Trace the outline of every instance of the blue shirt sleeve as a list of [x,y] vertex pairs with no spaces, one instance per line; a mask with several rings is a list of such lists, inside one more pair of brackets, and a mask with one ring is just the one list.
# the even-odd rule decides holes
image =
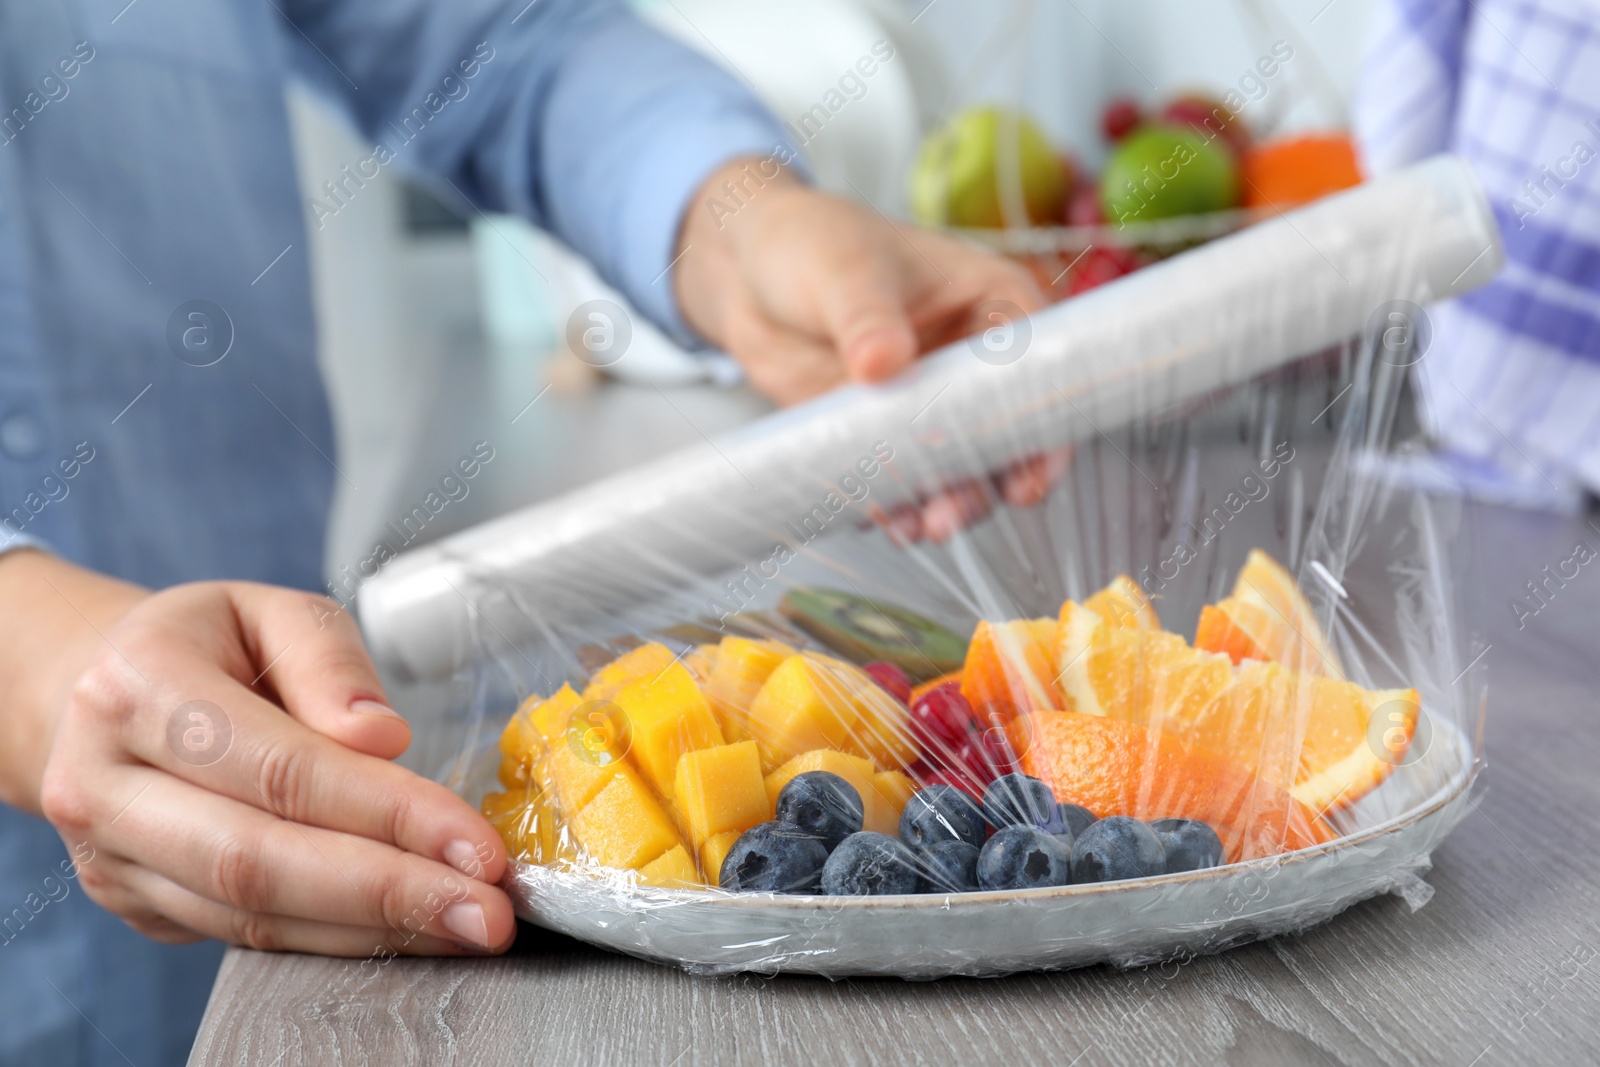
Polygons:
[[737,78],[643,23],[615,0],[291,0],[281,7],[290,21],[295,65],[303,75],[342,100],[384,164],[431,178],[485,210],[518,213],[552,232],[593,262],[603,277],[682,342],[692,339],[676,307],[670,270],[683,217],[697,188],[715,167],[738,156],[799,156],[780,125]]

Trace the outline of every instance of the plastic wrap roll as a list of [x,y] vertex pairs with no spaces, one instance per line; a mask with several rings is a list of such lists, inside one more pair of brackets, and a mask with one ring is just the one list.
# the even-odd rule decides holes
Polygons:
[[981,341],[957,343],[921,361],[913,371],[883,386],[846,388],[728,435],[403,555],[361,589],[358,613],[377,661],[406,678],[441,678],[472,661],[475,633],[487,625],[513,646],[538,637],[538,620],[601,617],[637,603],[643,589],[681,587],[686,580],[740,566],[817,505],[818,491],[886,444],[908,460],[911,476],[875,490],[877,505],[951,479],[992,471],[1024,456],[1124,427],[1361,333],[1381,306],[1394,299],[1425,303],[1479,286],[1496,272],[1503,257],[1488,205],[1465,164],[1440,157],[1183,254],[1016,323],[999,351],[983,349]]

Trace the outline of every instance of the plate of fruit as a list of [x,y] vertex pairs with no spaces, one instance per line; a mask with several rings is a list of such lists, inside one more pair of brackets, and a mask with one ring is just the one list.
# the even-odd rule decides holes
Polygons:
[[1351,680],[1292,576],[1264,553],[1252,552],[1230,596],[1202,609],[1193,641],[1163,629],[1149,597],[1127,576],[1049,618],[979,621],[966,636],[902,608],[831,590],[790,589],[766,632],[691,643],[665,634],[612,655],[582,685],[524,700],[500,734],[498,785],[481,803],[514,859],[506,880],[522,918],[607,948],[707,973],[787,971],[917,978],[1113,963],[1131,965],[1207,951],[1320,923],[1362,898],[1395,891],[1420,906],[1430,851],[1465,813],[1475,766],[1472,743],[1447,714],[1425,712],[1417,689],[1366,687]]

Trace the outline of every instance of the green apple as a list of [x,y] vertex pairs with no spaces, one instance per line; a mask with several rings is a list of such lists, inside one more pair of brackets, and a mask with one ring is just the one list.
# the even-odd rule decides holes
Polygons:
[[1238,206],[1240,184],[1237,159],[1219,138],[1210,140],[1189,129],[1165,123],[1142,126],[1117,144],[1101,176],[1099,188],[1106,219],[1114,224],[1212,212]]
[[924,225],[996,228],[1034,224],[1060,224],[1066,191],[1066,176],[1061,162],[1040,129],[1020,112],[994,107],[968,108],[925,139],[912,175],[910,198],[914,217]]

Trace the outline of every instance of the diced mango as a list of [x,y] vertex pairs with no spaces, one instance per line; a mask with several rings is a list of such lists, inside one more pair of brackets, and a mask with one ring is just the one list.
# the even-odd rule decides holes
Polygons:
[[720,885],[720,874],[724,859],[742,834],[738,831],[729,831],[711,836],[702,846],[699,851],[701,866],[701,871],[705,884],[715,886]]
[[867,805],[867,817],[864,821],[864,829],[897,836],[900,818],[906,804],[917,789],[916,784],[907,776],[897,771],[889,770],[874,775],[871,783],[872,803]]
[[721,644],[709,680],[704,687],[726,737],[730,740],[744,740],[750,736],[746,724],[756,695],[776,667],[785,659],[796,653],[794,649],[778,641],[729,636]]
[[841,747],[870,759],[878,766],[892,768],[908,766],[919,758],[920,753],[909,727],[910,709],[881,687],[864,671],[852,664],[829,657],[821,657],[832,667],[832,675],[848,693],[856,712],[856,725]]
[[509,790],[526,784],[532,778],[532,761],[521,756],[503,755],[498,770],[498,779],[501,785]]
[[710,836],[729,831],[742,831],[770,818],[771,808],[762,777],[758,747],[752,740],[685,753],[678,761],[675,784],[675,804],[685,826],[691,846],[697,851]]
[[531,713],[544,702],[544,698],[530,695],[518,708],[508,721],[499,739],[498,748],[505,757],[522,758],[543,748],[542,739],[530,720]]
[[521,788],[485,795],[480,807],[484,815],[501,836],[511,857],[529,863],[550,863],[557,857],[557,839],[554,814],[548,803],[548,798],[530,788]]
[[784,659],[772,672],[751,703],[748,729],[760,746],[764,770],[772,771],[801,753],[821,748],[854,750],[853,736],[858,724],[858,704],[849,685],[832,664],[819,657],[797,654]]
[[689,854],[682,845],[678,845],[639,869],[638,880],[640,884],[663,888],[693,888],[701,885],[695,865]]
[[838,775],[855,788],[862,798],[864,813],[869,802],[877,794],[872,786],[876,770],[870,761],[854,754],[833,749],[817,749],[798,755],[767,776],[764,786],[774,811],[778,795],[787,783],[798,774],[813,771],[825,771]]
[[685,655],[682,661],[702,687],[708,683],[719,655],[720,646],[715,644],[700,644]]
[[646,785],[634,774],[617,774],[570,822],[578,843],[593,861],[603,866],[635,869],[682,843],[671,818]]
[[614,760],[605,764],[597,761],[582,747],[560,741],[552,747],[547,765],[551,783],[563,812],[569,815],[582,809],[603,789],[619,776],[637,777],[637,773],[628,763]]
[[677,761],[684,753],[723,744],[724,740],[707,700],[686,668],[678,663],[671,663],[650,677],[628,684],[615,694],[614,703],[624,711],[631,738],[631,758],[657,790],[669,800],[673,799]]
[[610,700],[625,686],[657,676],[670,665],[676,663],[679,657],[664,645],[651,642],[628,651],[594,673],[582,694],[584,700]]
[[530,710],[529,719],[536,733],[543,738],[546,744],[553,745],[564,736],[571,714],[582,702],[580,695],[565,683],[557,693]]

